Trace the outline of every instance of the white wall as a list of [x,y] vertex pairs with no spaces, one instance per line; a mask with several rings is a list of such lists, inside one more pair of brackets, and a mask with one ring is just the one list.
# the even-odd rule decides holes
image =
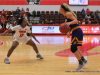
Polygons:
[[[0,11],[2,11],[2,9],[9,10],[7,11],[15,10],[18,6],[21,10],[21,8],[27,9],[25,8],[29,8],[31,13],[32,11],[36,10],[37,11],[59,11],[59,9],[60,5],[0,5]],[[87,9],[88,8],[92,11],[94,11],[99,10],[100,12],[100,6],[69,6],[71,10],[76,11],[80,11],[82,8]]]

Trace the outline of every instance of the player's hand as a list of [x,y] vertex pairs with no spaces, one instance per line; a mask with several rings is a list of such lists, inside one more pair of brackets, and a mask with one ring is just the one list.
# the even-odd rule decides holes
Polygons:
[[68,31],[67,36],[69,39],[70,37],[70,33]]
[[70,22],[66,22],[66,23],[69,27],[70,23]]
[[40,43],[37,39],[36,41],[40,44]]

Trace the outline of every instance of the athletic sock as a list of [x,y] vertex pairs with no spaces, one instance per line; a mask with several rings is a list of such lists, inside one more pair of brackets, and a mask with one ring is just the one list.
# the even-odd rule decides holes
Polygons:
[[86,59],[82,56],[81,59],[83,61]]
[[9,57],[6,57],[6,59],[9,59]]
[[77,61],[79,61],[79,64],[83,65],[83,61],[81,59]]
[[40,53],[37,53],[37,55],[40,55]]

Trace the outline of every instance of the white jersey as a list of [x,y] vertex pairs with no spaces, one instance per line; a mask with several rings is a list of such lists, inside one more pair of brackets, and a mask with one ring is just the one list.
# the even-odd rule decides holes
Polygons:
[[7,30],[8,29],[12,27],[12,24],[9,25],[8,23],[6,26]]
[[2,28],[1,24],[0,26],[0,30]]
[[31,33],[31,31],[29,27],[27,26],[24,28],[23,28],[19,25],[15,26],[10,29],[13,31],[15,31],[15,35],[14,36],[19,39],[23,39],[26,35],[27,37],[27,33]]

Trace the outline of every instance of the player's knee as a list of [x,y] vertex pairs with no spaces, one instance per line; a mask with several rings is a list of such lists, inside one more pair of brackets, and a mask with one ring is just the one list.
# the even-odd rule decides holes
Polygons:
[[73,46],[75,47],[71,47],[71,52],[74,53],[77,51],[77,46]]

